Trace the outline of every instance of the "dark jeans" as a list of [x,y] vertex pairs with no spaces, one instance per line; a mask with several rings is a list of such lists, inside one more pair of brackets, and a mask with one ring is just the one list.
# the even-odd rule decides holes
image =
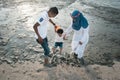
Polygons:
[[63,42],[55,42],[54,48],[61,47],[59,48],[63,48]]
[[[50,51],[49,47],[48,46],[48,41],[46,37],[45,39],[44,37],[43,42],[41,45],[44,50],[44,55],[47,56],[49,55]],[[37,38],[36,41],[40,44]]]

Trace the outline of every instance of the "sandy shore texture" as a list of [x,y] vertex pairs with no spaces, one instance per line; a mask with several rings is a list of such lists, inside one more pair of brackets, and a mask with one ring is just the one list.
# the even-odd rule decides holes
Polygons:
[[[118,0],[101,0],[99,1],[91,0],[40,0],[0,0],[0,80],[120,80],[120,1]],[[46,10],[50,7],[51,7],[56,5],[59,9],[59,15],[54,19],[53,20],[57,24],[61,26],[65,29],[69,26],[70,22],[70,13],[75,9],[79,9],[87,18],[89,22],[90,32],[90,39],[85,51],[84,58],[87,65],[85,66],[74,66],[68,65],[65,63],[59,64],[58,62],[57,66],[51,68],[45,67],[43,65],[43,50],[39,44],[35,41],[33,27],[34,24],[39,17],[40,13],[44,10]],[[54,41],[54,30],[53,26],[49,23],[48,34],[49,45],[51,49],[52,48]],[[66,41],[65,39],[63,54],[65,53],[69,54],[71,51],[71,46],[72,32]],[[69,60],[68,63],[70,63]]]

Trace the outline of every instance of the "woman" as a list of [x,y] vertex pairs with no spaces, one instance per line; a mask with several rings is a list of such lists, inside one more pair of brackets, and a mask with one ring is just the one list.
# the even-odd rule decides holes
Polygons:
[[77,55],[77,59],[78,58],[83,61],[83,55],[87,42],[88,44],[89,36],[89,32],[88,21],[87,20],[79,10],[74,10],[71,15],[72,19],[71,25],[69,26],[65,32],[64,39],[68,33],[69,34],[71,31],[74,31],[72,42],[71,44],[72,48],[72,52],[74,52],[74,55]]

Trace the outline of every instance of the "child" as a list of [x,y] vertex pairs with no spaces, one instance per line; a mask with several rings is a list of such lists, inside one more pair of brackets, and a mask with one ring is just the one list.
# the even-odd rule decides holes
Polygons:
[[60,53],[59,51],[60,55],[62,53],[63,45],[63,29],[58,26],[55,26],[55,33],[56,31],[55,42],[53,49],[52,47],[53,53],[55,53],[57,47],[61,48],[60,49]]
[[44,50],[44,56],[45,54],[44,62],[44,66],[50,65],[49,64],[48,58],[50,51],[50,50],[48,46],[47,33],[48,22],[50,22],[54,25],[56,24],[49,18],[54,18],[58,13],[58,9],[55,7],[51,7],[49,10],[42,13],[39,19],[34,25],[33,27],[36,34],[36,38],[38,39],[36,39],[39,44],[41,45]]

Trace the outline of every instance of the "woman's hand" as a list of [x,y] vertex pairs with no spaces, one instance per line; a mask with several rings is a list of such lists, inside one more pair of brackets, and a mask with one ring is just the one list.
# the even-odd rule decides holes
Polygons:
[[80,40],[79,43],[81,46],[83,44]]
[[66,40],[66,34],[64,34],[63,39]]

